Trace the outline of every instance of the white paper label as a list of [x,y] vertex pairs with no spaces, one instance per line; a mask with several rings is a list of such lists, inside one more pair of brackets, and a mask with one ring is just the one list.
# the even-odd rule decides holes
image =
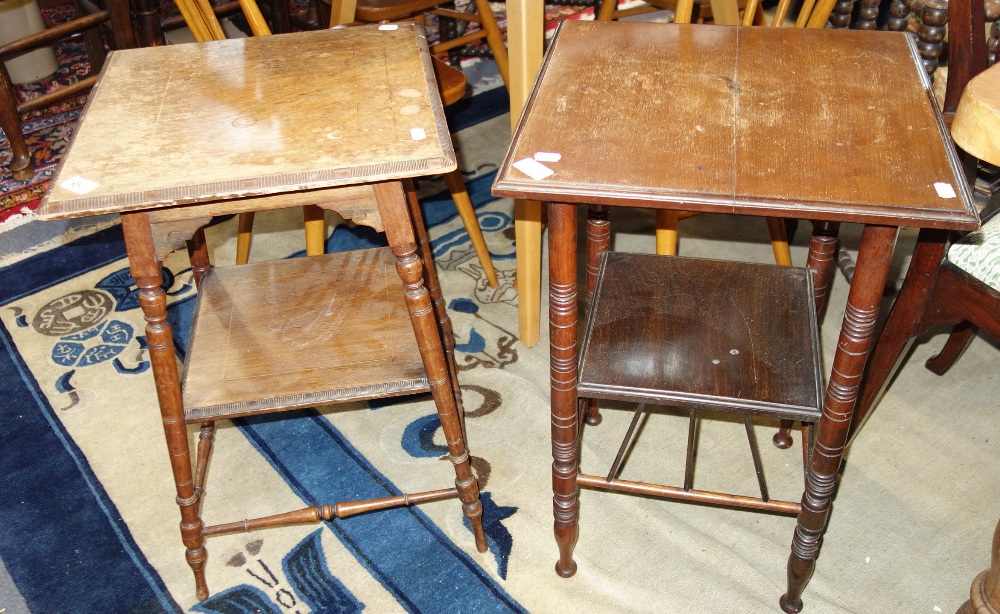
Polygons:
[[532,157],[536,160],[540,162],[558,162],[561,158],[561,154],[557,153],[549,152],[538,152]]
[[426,131],[422,128],[416,127],[410,129],[410,135],[413,140],[422,140],[426,139]]
[[947,183],[938,182],[933,185],[939,197],[947,199],[954,198],[957,196],[955,191],[952,185]]
[[379,30],[388,31],[397,30],[399,25],[395,24],[384,24],[379,26]]
[[61,183],[60,186],[70,191],[80,195],[84,195],[99,187],[100,184],[79,176],[75,176]]
[[513,167],[519,170],[535,180],[541,180],[554,174],[554,171],[532,158],[526,158],[513,163]]

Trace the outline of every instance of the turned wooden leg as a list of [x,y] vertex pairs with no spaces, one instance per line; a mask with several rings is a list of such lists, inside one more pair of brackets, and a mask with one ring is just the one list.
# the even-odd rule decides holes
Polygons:
[[551,421],[554,524],[554,532],[560,555],[555,569],[561,577],[571,577],[578,567],[573,559],[573,552],[578,536],[579,503],[577,478],[579,473],[579,421],[577,409],[578,350],[577,341],[578,298],[577,293],[577,213],[575,205],[551,203],[549,207],[549,288],[551,399]]
[[978,330],[976,326],[965,320],[954,327],[942,349],[934,356],[928,359],[925,363],[926,368],[938,375],[944,375],[967,348],[974,338]]
[[812,274],[816,305],[817,316],[821,322],[829,296],[829,290],[836,264],[835,256],[840,225],[838,222],[815,221],[811,241],[807,264]]
[[204,233],[204,229],[199,229],[193,234],[192,239],[187,242],[187,248],[193,276],[196,287],[200,289],[202,279],[210,267],[210,262],[209,255]]
[[861,0],[861,3],[858,16],[859,18],[856,28],[860,30],[877,30],[877,21],[879,10],[879,0]]
[[0,125],[7,137],[12,151],[12,159],[10,163],[10,169],[15,180],[20,181],[27,181],[32,177],[34,172],[31,166],[30,156],[21,127],[19,115],[17,111],[16,98],[13,85],[5,67],[0,62]]
[[452,384],[453,391],[464,438],[468,442],[467,433],[465,429],[465,411],[461,388],[459,384],[457,364],[455,358],[455,340],[453,328],[441,290],[425,225],[416,192],[412,182],[406,181],[404,185],[411,218],[424,267],[425,285],[429,293],[438,323]]
[[497,288],[499,284],[491,258],[470,198],[465,184],[460,172],[456,170],[444,175],[447,186],[481,265],[491,287]]
[[829,18],[829,22],[832,27],[842,29],[846,29],[850,27],[854,4],[854,0],[838,0],[835,5],[833,10]]
[[[587,291],[586,300],[587,310],[591,308],[599,271],[601,255],[609,249],[611,228],[609,210],[607,206],[591,205],[588,208],[587,237],[587,272],[586,281]],[[585,420],[588,425],[595,426],[600,424],[602,419],[599,409],[598,399],[588,399]]]
[[865,226],[858,260],[857,271],[850,290],[841,332],[825,397],[823,412],[816,435],[802,505],[793,539],[788,566],[788,591],[779,599],[782,610],[790,613],[799,612],[802,607],[801,595],[813,572],[827,522],[867,355],[871,344],[886,278],[898,229],[894,227]]
[[[828,299],[830,286],[835,268],[835,257],[840,223],[834,222],[816,221],[811,241],[807,265],[811,271],[815,295],[817,316],[821,323]],[[781,449],[788,449],[793,442],[790,432],[793,425],[792,421],[782,420],[778,432],[773,436],[772,440],[775,446]]]
[[949,5],[948,0],[930,0],[923,4],[919,14],[921,24],[917,35],[918,39],[917,48],[921,56],[924,67],[929,75],[933,75],[939,64],[939,59],[944,49],[944,42],[948,20],[948,11]]
[[180,532],[186,549],[186,559],[195,576],[197,599],[202,600],[209,596],[204,570],[207,554],[204,544],[203,524],[198,511],[199,495],[195,490],[176,357],[171,328],[167,319],[165,291],[160,287],[163,281],[161,264],[156,257],[148,216],[144,213],[123,213],[122,226],[132,275],[139,290],[139,299],[146,323],[145,332],[170,460],[176,487],[177,499],[181,515]]
[[482,524],[482,507],[477,483],[472,473],[446,357],[442,343],[442,337],[431,299],[423,278],[425,270],[417,253],[418,249],[404,188],[400,182],[374,184],[374,190],[390,247],[397,258],[397,269],[404,286],[406,302],[423,363],[431,387],[431,391],[449,449],[449,460],[453,463],[456,475],[456,485],[465,515],[471,523],[478,552],[486,552],[487,544]]
[[937,281],[938,269],[947,249],[947,232],[941,230],[921,229],[907,273],[898,295],[893,303],[867,363],[851,431],[852,439],[865,422],[896,371],[921,328],[921,323]]
[[1000,614],[1000,523],[998,523],[993,536],[992,548],[991,567],[977,576],[973,582],[970,591],[970,600],[960,607],[957,614]]

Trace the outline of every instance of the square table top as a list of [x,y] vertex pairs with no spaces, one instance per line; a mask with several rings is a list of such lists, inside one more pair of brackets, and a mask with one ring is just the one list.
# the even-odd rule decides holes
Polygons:
[[52,219],[273,194],[444,173],[457,167],[422,28],[413,23],[390,26],[371,26],[118,51],[111,54],[91,95],[69,149],[39,211],[39,217]]
[[564,22],[560,28],[542,66],[493,187],[494,195],[548,201],[637,206],[908,226],[973,229],[979,221],[946,128],[913,44],[904,33],[835,30],[604,22]]

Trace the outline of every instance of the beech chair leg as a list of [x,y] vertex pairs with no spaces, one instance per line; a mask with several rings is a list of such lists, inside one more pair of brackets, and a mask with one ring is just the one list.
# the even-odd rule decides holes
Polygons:
[[482,27],[486,34],[486,39],[505,85],[510,92],[510,82],[509,63],[503,37],[491,8],[488,0],[475,0],[478,13]]
[[481,265],[491,287],[497,288],[499,284],[494,267],[469,195],[460,171],[457,170],[444,175],[447,186]]
[[679,216],[678,211],[658,210],[656,213],[656,253],[660,255],[677,255],[677,250],[678,240],[677,231]]
[[783,266],[791,266],[791,258],[789,244],[786,231],[785,220],[781,218],[770,218],[766,218],[771,242],[776,264]]
[[323,255],[325,251],[326,232],[324,210],[318,206],[312,205],[303,206],[303,215],[305,235],[306,253],[309,256]]
[[483,553],[488,549],[482,522],[482,509],[477,482],[471,470],[470,457],[463,434],[448,363],[442,345],[442,337],[429,293],[424,282],[425,270],[418,252],[419,247],[414,232],[414,220],[408,212],[408,201],[403,186],[398,181],[373,185],[390,247],[397,260],[397,270],[405,290],[405,299],[435,404],[449,449],[448,459],[453,463],[456,476],[455,482],[466,518],[470,521],[474,533],[477,550]]
[[254,212],[239,213],[238,220],[236,264],[246,264],[249,260],[253,236]]

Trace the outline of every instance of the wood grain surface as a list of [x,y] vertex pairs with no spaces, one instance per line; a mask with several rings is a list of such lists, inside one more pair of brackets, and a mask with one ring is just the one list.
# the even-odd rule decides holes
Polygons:
[[[645,206],[690,210],[972,229],[978,224],[953,151],[946,147],[944,126],[910,42],[902,33],[593,22],[565,22],[561,27],[494,184],[494,195],[619,205],[643,202]],[[538,152],[561,153],[561,160],[547,164],[555,174],[536,180],[511,165]]]
[[395,267],[396,260],[388,248],[359,251],[211,269],[203,281],[183,375],[185,417],[190,421],[250,414],[327,402],[382,397],[429,389]]
[[[390,31],[375,26],[129,50],[112,54],[85,111],[68,153],[38,214],[43,218],[67,217],[270,194],[433,174],[457,168],[422,30],[417,24],[400,24]],[[74,179],[86,189],[75,192],[67,187]]]
[[817,326],[808,269],[638,254],[607,252],[605,256],[584,341],[578,390],[581,396],[676,406],[690,409],[705,408],[747,412],[783,418],[817,421],[820,414],[822,382]]

